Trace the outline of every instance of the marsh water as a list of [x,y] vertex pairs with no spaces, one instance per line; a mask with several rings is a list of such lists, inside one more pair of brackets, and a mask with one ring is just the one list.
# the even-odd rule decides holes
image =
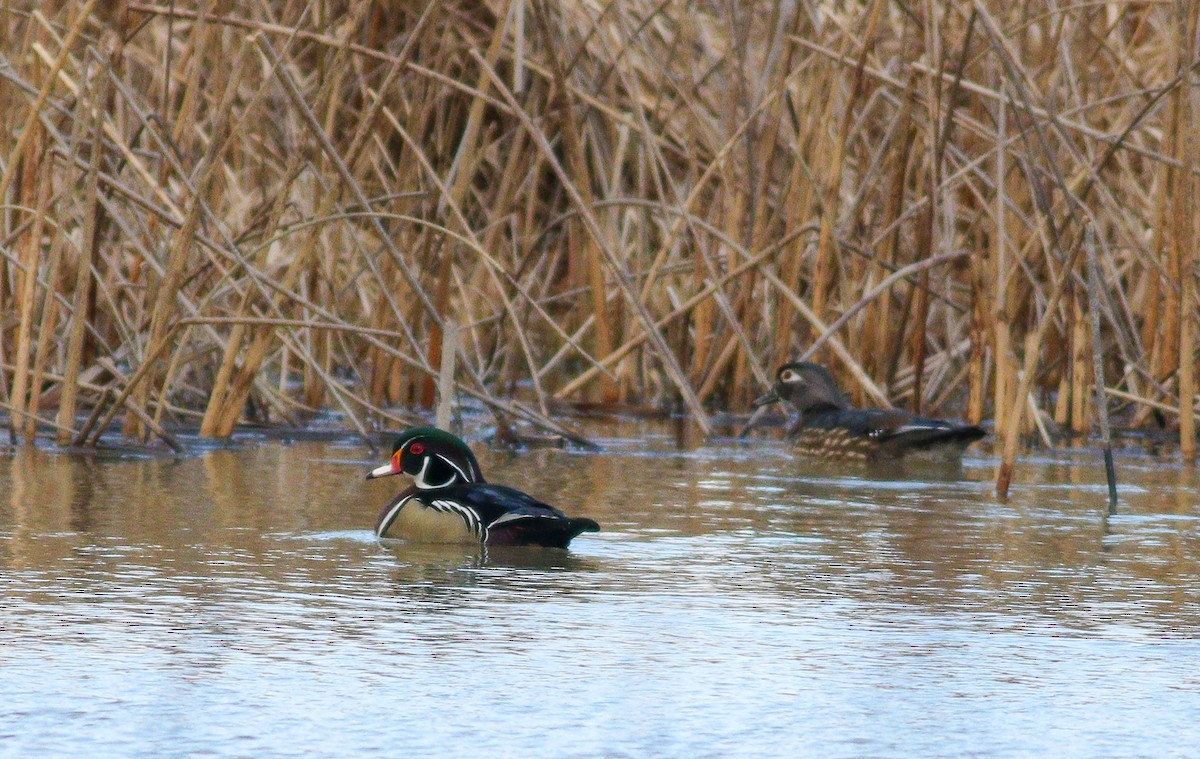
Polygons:
[[0,456],[0,755],[286,756],[291,755],[449,755],[1194,756],[1200,734],[1200,477],[1168,458],[1119,453],[1120,513],[1104,520],[1105,487],[1095,451],[1037,454],[1023,460],[1008,504],[994,500],[987,447],[968,456],[962,471],[889,471],[797,461],[782,442],[721,440],[681,449],[666,427],[623,421],[593,427],[604,453],[545,450],[510,453],[475,443],[485,474],[603,524],[604,532],[579,537],[569,552],[380,544],[369,532],[376,512],[402,482],[362,478],[378,460],[354,440],[278,442],[242,436],[232,447],[196,450],[187,456],[81,455],[26,448]]

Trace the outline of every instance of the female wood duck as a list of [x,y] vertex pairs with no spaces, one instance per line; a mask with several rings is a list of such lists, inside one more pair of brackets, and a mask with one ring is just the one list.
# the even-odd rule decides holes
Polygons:
[[564,549],[580,532],[600,530],[597,522],[586,518],[570,518],[561,511],[513,488],[486,483],[475,456],[462,440],[438,428],[418,427],[403,432],[396,441],[390,462],[369,472],[367,479],[404,473],[412,477],[414,484],[403,491],[380,512],[375,529],[377,537],[398,537],[417,542],[444,543],[481,543],[489,545],[533,545]]
[[778,369],[776,382],[771,391],[754,402],[755,407],[786,400],[800,412],[789,433],[799,451],[807,455],[829,458],[868,460],[898,458],[917,453],[939,460],[958,461],[967,446],[986,435],[982,428],[960,422],[922,417],[897,409],[868,408],[856,409],[839,389],[831,374],[822,366],[809,362],[796,362],[783,365]]

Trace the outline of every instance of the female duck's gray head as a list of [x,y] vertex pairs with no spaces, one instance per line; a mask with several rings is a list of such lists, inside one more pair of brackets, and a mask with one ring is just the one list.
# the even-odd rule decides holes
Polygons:
[[388,463],[373,470],[367,475],[368,479],[405,473],[412,477],[417,488],[424,490],[446,487],[459,483],[481,483],[485,481],[475,456],[462,440],[451,434],[433,427],[416,427],[405,431],[396,440],[391,458]]
[[756,407],[785,400],[802,413],[821,410],[836,410],[852,408],[850,401],[839,389],[831,374],[821,365],[810,362],[794,362],[783,365],[778,369],[775,383],[770,392],[754,401]]

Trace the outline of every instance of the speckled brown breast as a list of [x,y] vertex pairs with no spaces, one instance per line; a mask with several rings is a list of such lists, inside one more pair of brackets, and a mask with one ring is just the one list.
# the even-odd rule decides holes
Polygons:
[[793,443],[798,453],[823,458],[846,460],[866,460],[878,455],[880,448],[877,442],[866,436],[853,433],[845,428],[801,428],[794,433]]

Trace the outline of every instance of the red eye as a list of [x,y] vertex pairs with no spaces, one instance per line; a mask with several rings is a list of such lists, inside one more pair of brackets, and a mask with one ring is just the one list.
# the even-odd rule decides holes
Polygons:
[[426,447],[421,443],[417,442],[412,444],[409,448],[409,452],[415,455],[420,455],[424,453]]

